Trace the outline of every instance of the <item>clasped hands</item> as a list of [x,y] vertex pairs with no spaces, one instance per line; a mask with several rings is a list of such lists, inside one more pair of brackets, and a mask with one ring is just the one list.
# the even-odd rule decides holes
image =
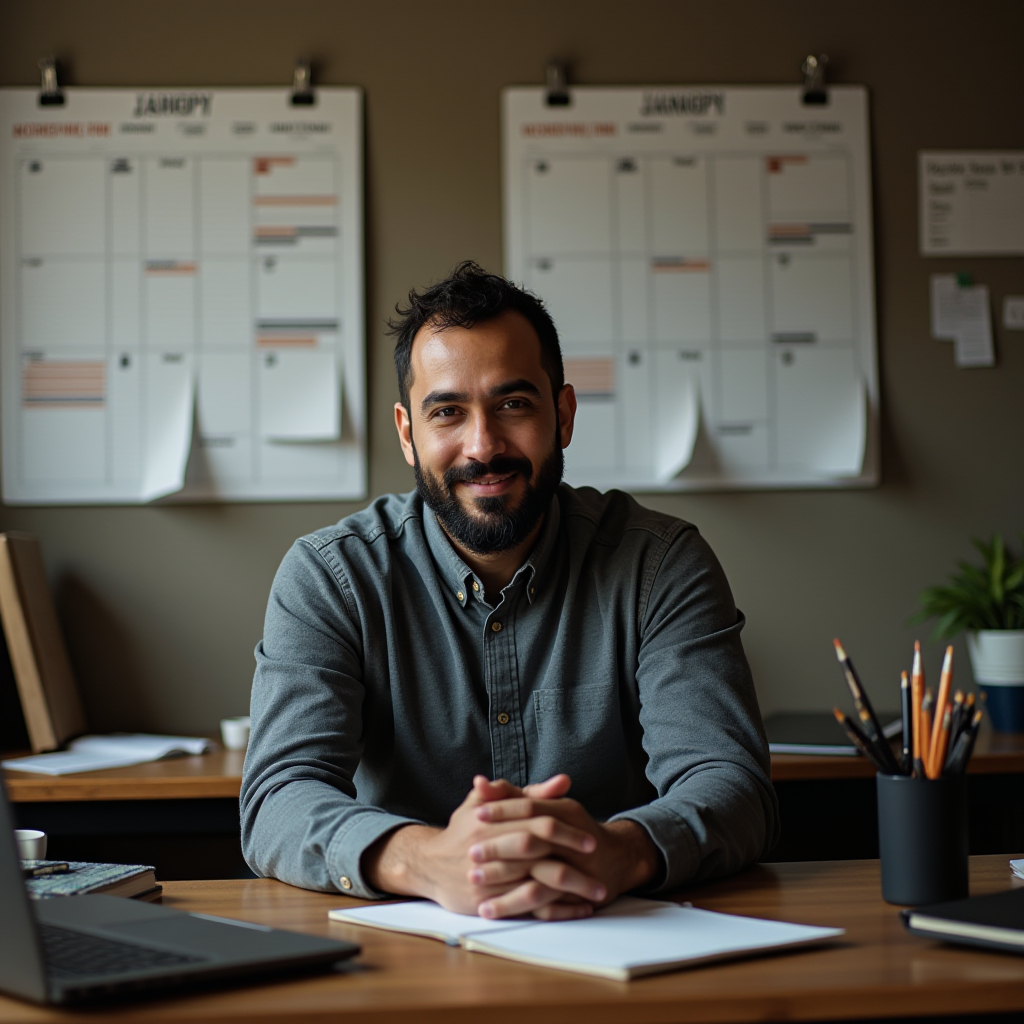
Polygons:
[[523,788],[477,775],[466,799],[453,813],[445,829],[408,825],[385,837],[366,852],[362,870],[371,884],[384,891],[430,898],[453,912],[499,918],[530,914],[547,921],[586,917],[621,893],[646,882],[658,868],[660,855],[644,828],[628,819],[605,824],[596,822],[579,803],[565,796],[572,782],[563,774]]

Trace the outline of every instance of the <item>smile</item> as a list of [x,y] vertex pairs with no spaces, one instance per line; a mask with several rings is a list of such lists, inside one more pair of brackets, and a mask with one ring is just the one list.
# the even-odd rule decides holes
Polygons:
[[462,481],[463,485],[469,488],[474,495],[481,496],[490,496],[503,493],[507,490],[518,474],[513,472],[509,474],[492,474],[470,481]]

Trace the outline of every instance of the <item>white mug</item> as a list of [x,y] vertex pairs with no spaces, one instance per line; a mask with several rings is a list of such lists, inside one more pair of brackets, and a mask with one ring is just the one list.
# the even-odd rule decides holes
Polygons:
[[45,832],[27,829],[14,829],[19,856],[22,860],[42,860],[46,858],[47,836]]
[[223,744],[227,750],[242,750],[246,749],[249,737],[250,725],[250,716],[241,716],[239,717],[221,719],[220,725]]

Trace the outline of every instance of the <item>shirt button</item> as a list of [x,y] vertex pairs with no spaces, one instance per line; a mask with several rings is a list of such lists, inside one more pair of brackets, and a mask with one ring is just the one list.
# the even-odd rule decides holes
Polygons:
[[480,587],[479,583],[477,581],[473,581],[472,586],[472,590],[473,588],[474,592],[478,592],[480,588]]
[[503,628],[500,622],[495,621],[491,625],[491,630],[496,633],[500,632]]
[[350,890],[353,884],[350,878],[346,876],[341,876],[339,880],[341,887],[345,890]]
[[462,602],[464,598],[464,594],[462,591],[458,591],[456,595],[458,601]]
[[535,593],[535,587],[531,586],[529,592],[532,597]]
[[497,715],[497,719],[498,723],[504,725],[509,723],[510,717],[506,712],[502,712]]

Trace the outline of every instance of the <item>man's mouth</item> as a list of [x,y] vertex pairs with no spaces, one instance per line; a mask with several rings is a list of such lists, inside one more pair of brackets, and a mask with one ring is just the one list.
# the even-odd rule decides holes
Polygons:
[[489,496],[504,493],[519,473],[514,472],[502,474],[487,474],[468,481],[462,482],[475,496]]

